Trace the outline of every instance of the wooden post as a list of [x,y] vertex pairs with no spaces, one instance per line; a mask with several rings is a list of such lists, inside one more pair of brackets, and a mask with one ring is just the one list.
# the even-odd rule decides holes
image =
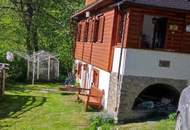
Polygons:
[[50,67],[51,62],[50,64],[51,60],[50,55],[48,58],[48,81],[50,81],[50,69],[51,65]]

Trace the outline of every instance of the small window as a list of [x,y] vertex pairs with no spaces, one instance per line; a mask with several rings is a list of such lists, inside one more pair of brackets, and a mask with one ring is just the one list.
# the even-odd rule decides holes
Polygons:
[[105,19],[103,15],[102,17],[100,17],[98,25],[98,42],[102,43],[103,41],[104,25],[104,21]]
[[78,31],[77,36],[77,41],[81,41],[81,36],[82,26],[80,22],[78,25],[77,33]]
[[99,22],[99,20],[95,19],[97,20],[94,20],[93,33],[93,42],[97,42],[98,36]]
[[89,20],[89,24],[88,35],[88,42],[93,42],[93,20]]
[[155,49],[161,49],[165,47],[165,42],[167,27],[167,18],[163,17],[155,16],[145,15],[144,18],[143,29],[143,33],[141,39],[141,46],[142,48]]
[[84,35],[83,42],[87,42],[88,41],[88,37],[89,27],[89,22],[85,22],[84,25],[84,33],[83,37]]
[[102,43],[103,41],[104,26],[104,22],[105,20],[104,16],[102,16],[100,17],[94,21],[94,29],[93,33],[94,31],[93,36],[93,42],[98,42]]

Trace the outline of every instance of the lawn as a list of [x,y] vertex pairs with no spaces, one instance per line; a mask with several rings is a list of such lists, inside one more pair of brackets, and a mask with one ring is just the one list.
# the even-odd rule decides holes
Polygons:
[[[31,85],[24,85],[18,84],[16,85],[8,85],[5,96],[0,100],[0,130],[82,130],[90,126],[90,122],[89,120],[91,116],[95,114],[94,112],[84,112],[84,104],[76,102],[76,95],[74,94],[61,93],[58,88],[62,85],[56,84],[41,84],[33,86]],[[139,123],[133,123],[125,125],[115,126],[116,130],[174,130],[174,122],[176,121],[167,119],[162,121]]]
[[78,130],[83,129],[89,126],[89,113],[84,112],[83,104],[76,102],[76,95],[71,94],[61,93],[58,91],[59,85],[53,84],[45,84],[43,85],[37,85],[33,86],[29,85],[11,85],[7,88],[6,95],[0,101],[0,130]]

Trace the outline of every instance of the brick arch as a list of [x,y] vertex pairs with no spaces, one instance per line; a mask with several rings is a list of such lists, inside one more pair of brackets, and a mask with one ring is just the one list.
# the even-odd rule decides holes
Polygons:
[[147,113],[138,112],[133,110],[132,108],[136,98],[138,97],[141,92],[147,88],[152,85],[159,84],[164,84],[168,86],[170,86],[180,93],[187,85],[187,81],[183,80],[166,79],[162,78],[158,78],[134,76],[124,76],[123,78],[121,91],[120,94],[120,101],[119,105],[118,116],[119,122],[134,120],[138,119],[142,117],[145,117]]
[[156,83],[158,84],[153,84],[148,86],[142,91],[141,91],[137,97],[134,97],[135,100],[133,104],[133,111],[136,107],[137,109],[138,104],[139,104],[143,102],[142,100],[150,101],[153,100],[153,101],[160,100],[161,102],[162,98],[166,98],[170,100],[171,100],[171,104],[176,107],[177,107],[180,95],[180,92],[173,86],[166,84],[160,83]]

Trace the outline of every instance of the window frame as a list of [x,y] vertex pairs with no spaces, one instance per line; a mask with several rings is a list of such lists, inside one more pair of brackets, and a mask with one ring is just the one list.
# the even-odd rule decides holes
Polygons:
[[77,32],[77,42],[81,42],[82,38],[81,40],[82,30],[82,24],[80,23],[78,23]]

